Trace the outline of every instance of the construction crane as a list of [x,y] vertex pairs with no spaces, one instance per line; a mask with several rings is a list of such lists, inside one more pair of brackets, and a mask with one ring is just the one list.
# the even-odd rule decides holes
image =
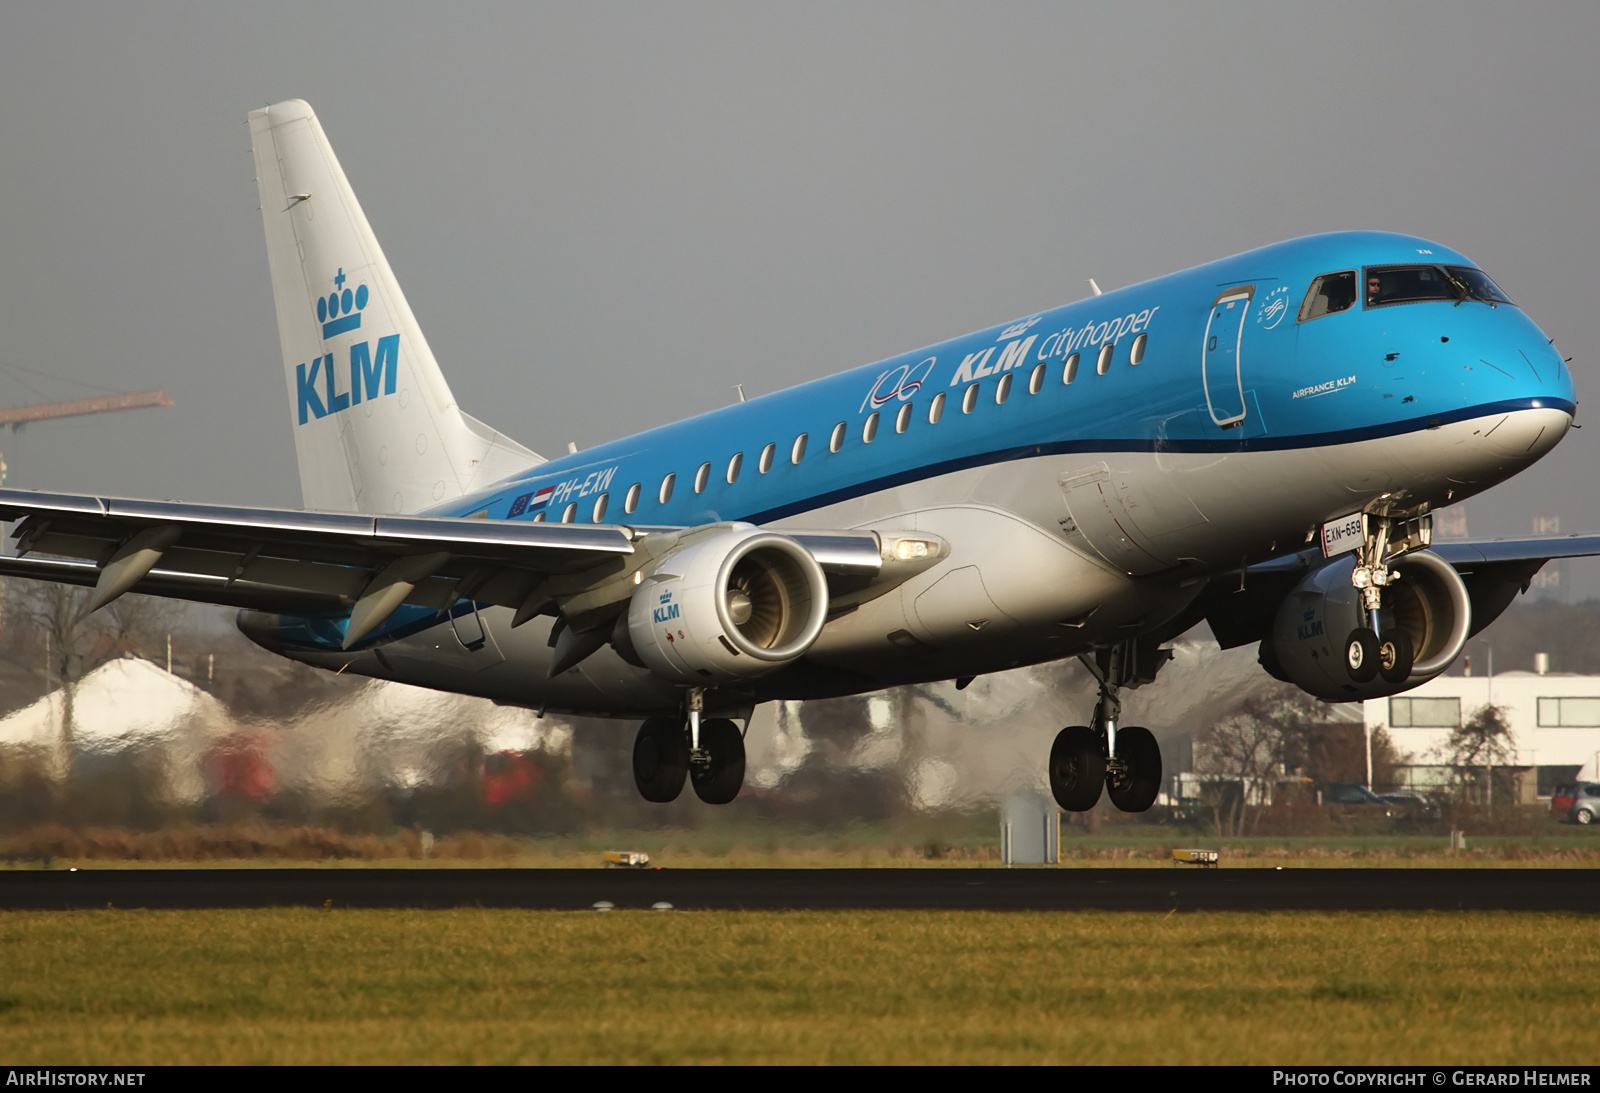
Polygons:
[[[167,396],[164,390],[148,390],[137,392],[44,403],[0,409],[0,425],[14,432],[27,424],[38,421],[152,406],[170,407],[175,404]],[[8,468],[0,455],[0,488],[7,484]]]
[[64,401],[43,403],[0,410],[0,424],[12,429],[36,421],[151,406],[169,407],[174,405],[163,390],[148,390],[138,392]]
[[[0,424],[14,432],[27,424],[38,421],[152,406],[170,407],[175,404],[167,396],[164,390],[148,390],[139,392],[116,394],[82,399],[59,401],[0,409]],[[0,454],[0,489],[8,484],[8,466]]]

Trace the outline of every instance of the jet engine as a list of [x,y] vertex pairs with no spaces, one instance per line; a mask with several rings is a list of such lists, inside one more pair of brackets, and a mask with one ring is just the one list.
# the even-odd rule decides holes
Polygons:
[[805,654],[820,634],[829,606],[828,584],[819,563],[799,542],[780,534],[753,528],[716,535],[667,557],[635,590],[625,615],[627,639],[638,662],[665,679],[680,683],[703,684],[755,677],[775,670]]
[[1414,659],[1408,676],[1397,679],[1369,671],[1362,681],[1347,662],[1346,643],[1354,631],[1365,626],[1360,593],[1350,581],[1356,562],[1354,555],[1338,559],[1308,574],[1279,606],[1271,631],[1260,647],[1260,661],[1270,674],[1326,701],[1350,701],[1389,696],[1419,685],[1443,671],[1458,656],[1471,630],[1471,606],[1467,588],[1451,565],[1426,550],[1404,555],[1389,565],[1400,577],[1386,588],[1379,619],[1381,633],[1404,632]]

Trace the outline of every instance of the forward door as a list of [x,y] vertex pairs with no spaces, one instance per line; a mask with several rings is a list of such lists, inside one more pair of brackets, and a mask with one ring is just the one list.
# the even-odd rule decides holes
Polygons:
[[1223,428],[1234,428],[1244,421],[1246,414],[1242,385],[1240,351],[1244,323],[1254,291],[1253,285],[1228,288],[1213,303],[1205,333],[1202,357],[1202,378],[1212,421]]

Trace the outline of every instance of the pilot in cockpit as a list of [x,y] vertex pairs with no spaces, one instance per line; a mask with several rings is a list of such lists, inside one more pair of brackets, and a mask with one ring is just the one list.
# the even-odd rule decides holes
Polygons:
[[1382,284],[1381,277],[1376,273],[1369,273],[1367,280],[1367,291],[1366,302],[1367,306],[1374,306],[1381,302],[1382,290]]

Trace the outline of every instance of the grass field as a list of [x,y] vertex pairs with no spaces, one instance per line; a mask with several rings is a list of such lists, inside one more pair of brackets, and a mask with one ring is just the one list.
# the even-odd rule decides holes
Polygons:
[[754,913],[286,910],[166,912],[0,913],[0,1057],[12,1064],[745,1062],[914,1063],[1589,1063],[1600,1021],[1600,917],[1522,914],[1220,914]]

